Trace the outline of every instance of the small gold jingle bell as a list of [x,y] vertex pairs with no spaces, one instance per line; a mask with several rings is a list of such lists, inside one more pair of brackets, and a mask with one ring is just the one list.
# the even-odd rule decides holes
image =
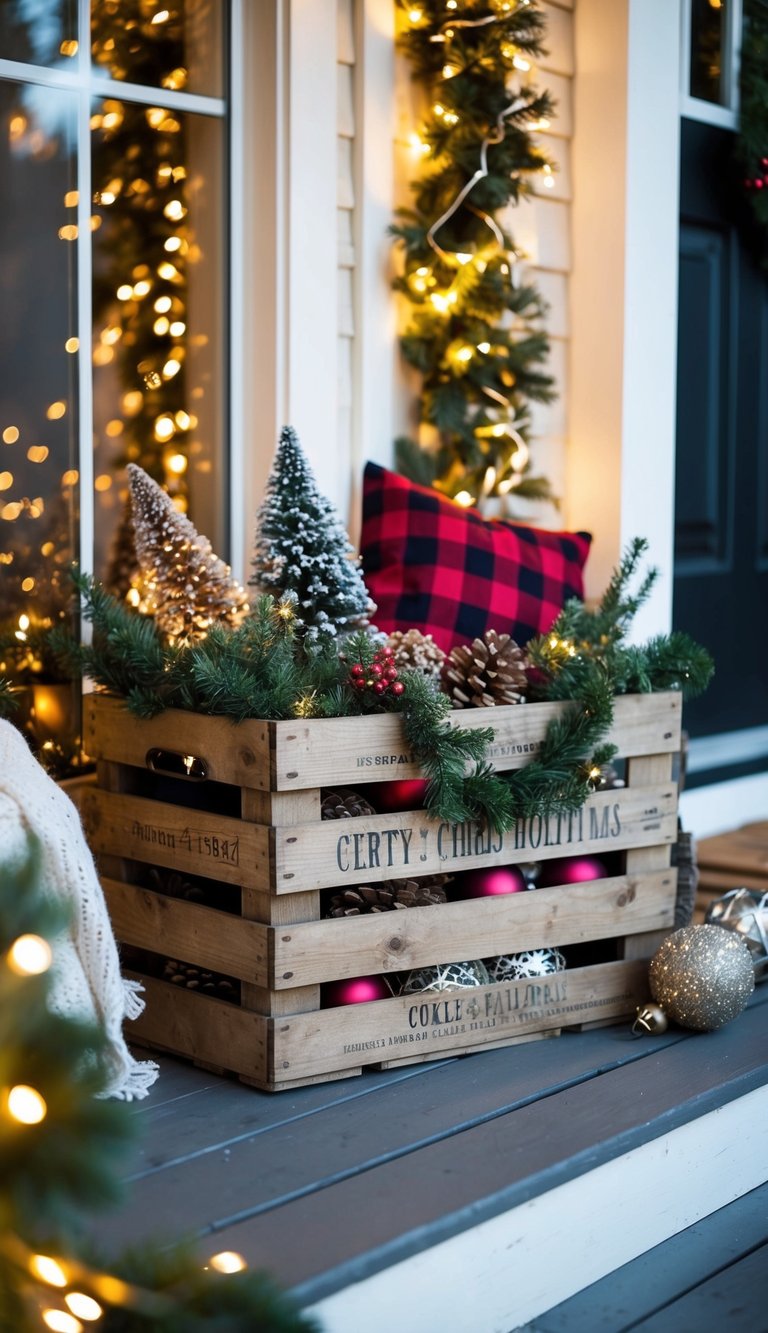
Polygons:
[[662,1034],[668,1029],[668,1019],[663,1009],[658,1004],[649,1003],[637,1007],[635,1020],[632,1026],[632,1033],[638,1036],[652,1034]]

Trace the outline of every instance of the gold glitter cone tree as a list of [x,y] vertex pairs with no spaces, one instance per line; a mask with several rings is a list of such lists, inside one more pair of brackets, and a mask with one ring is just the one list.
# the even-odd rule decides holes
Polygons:
[[159,629],[173,643],[203,639],[213,624],[237,628],[249,610],[245,592],[233,578],[230,569],[213,551],[209,540],[198,533],[190,521],[175,508],[171,499],[143,469],[131,463],[128,468],[136,549],[147,607],[154,615]]

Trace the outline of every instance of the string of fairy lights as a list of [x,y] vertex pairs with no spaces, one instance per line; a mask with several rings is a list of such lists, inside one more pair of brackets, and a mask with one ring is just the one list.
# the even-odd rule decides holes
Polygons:
[[[41,1325],[55,1333],[84,1333],[85,1325],[95,1325],[110,1307],[130,1309],[147,1318],[171,1311],[176,1303],[173,1296],[148,1290],[68,1256],[40,1253],[34,1250],[16,1233],[5,1231],[0,1239],[0,1256],[15,1274],[18,1288],[30,1312],[39,1318]],[[3,1122],[32,1132],[46,1120],[49,1110],[45,1096],[32,1084],[15,1083],[0,1089],[0,1138],[3,1132]],[[14,939],[0,962],[0,966],[12,978],[42,977],[53,965],[53,953],[48,940],[34,933],[23,933]],[[243,1256],[233,1251],[222,1251],[212,1255],[203,1266],[203,1270],[226,1275],[244,1271],[248,1267]]]
[[[187,512],[190,460],[204,469],[203,444],[194,437],[199,423],[194,403],[204,389],[187,384],[188,344],[207,340],[205,334],[189,334],[189,269],[203,257],[189,214],[186,126],[183,115],[166,107],[134,104],[116,96],[103,99],[90,116],[94,189],[89,227],[94,239],[93,336],[91,355],[97,404],[95,489],[101,529],[114,531],[106,581],[133,604],[139,603],[123,467],[136,461],[168,491],[180,512]],[[39,646],[48,629],[67,614],[72,518],[80,476],[77,466],[67,466],[53,479],[50,474],[61,452],[45,436],[45,426],[72,421],[76,405],[62,395],[42,409],[39,422],[19,420],[0,425],[0,626],[6,647],[0,647],[0,674],[19,686],[57,680]],[[92,7],[91,58],[117,81],[128,79],[175,92],[187,88],[189,72],[182,62],[184,15],[179,9],[109,3]],[[46,150],[46,135],[24,101],[24,90],[7,126],[11,151],[32,158]],[[78,242],[78,190],[68,189],[62,199],[64,217],[56,227],[58,243],[67,246]],[[45,483],[29,491],[13,458],[22,448],[28,463],[46,469]],[[77,335],[69,334],[62,349],[67,356],[83,355]],[[65,60],[78,54],[78,42],[67,39],[59,50]],[[144,41],[136,47],[137,27]]]
[[[489,127],[477,150],[477,167],[427,229],[426,240],[436,259],[431,263],[421,263],[406,273],[407,286],[415,298],[427,300],[433,312],[449,322],[490,265],[497,265],[501,275],[512,287],[518,282],[516,267],[525,256],[508,245],[502,230],[491,213],[472,205],[472,192],[489,175],[488,150],[505,139],[508,120],[530,104],[524,84],[536,74],[532,57],[512,41],[500,40],[498,50],[511,79],[518,76],[519,89],[509,88],[510,99]],[[465,70],[458,43],[463,33],[507,23],[515,10],[528,8],[532,0],[492,0],[489,12],[476,17],[465,16],[474,6],[461,0],[444,0],[445,17],[429,35],[429,42],[441,46],[443,63],[438,76],[445,91],[432,97],[431,119],[409,133],[408,145],[427,172],[436,169],[434,141],[443,142],[442,133],[460,128],[461,112],[452,104],[451,83]],[[478,440],[507,441],[511,444],[503,471],[489,463],[482,478],[479,494],[505,496],[519,486],[531,456],[510,396],[484,384],[480,392],[491,403],[495,419],[479,423],[473,432]],[[438,236],[464,205],[484,223],[490,233],[487,245],[477,245],[474,250],[451,248]],[[462,377],[478,358],[496,357],[502,350],[487,337],[474,343],[460,337],[449,344],[445,359],[456,377]],[[434,8],[401,0],[402,20],[413,33],[435,25]],[[529,169],[545,190],[552,191],[556,184],[553,164],[541,153],[539,166]],[[467,489],[453,490],[453,499],[466,507],[478,503],[479,495]],[[543,115],[528,123],[529,131],[546,131],[552,126],[548,116]],[[454,271],[449,283],[445,283],[445,269]]]

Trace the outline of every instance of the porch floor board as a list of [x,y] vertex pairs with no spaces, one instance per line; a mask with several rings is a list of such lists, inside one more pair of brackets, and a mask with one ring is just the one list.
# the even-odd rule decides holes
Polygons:
[[[397,1276],[437,1247],[513,1215],[569,1182],[585,1182],[589,1174],[768,1085],[768,987],[763,987],[737,1021],[715,1034],[674,1033],[635,1040],[626,1026],[566,1034],[558,1039],[382,1072],[270,1095],[161,1056],[161,1076],[149,1097],[134,1107],[142,1132],[127,1174],[128,1193],[121,1209],[98,1222],[98,1239],[109,1249],[186,1232],[198,1238],[201,1254],[237,1249],[253,1267],[266,1267],[307,1306],[319,1308],[398,1265]],[[658,1323],[660,1301],[635,1305],[631,1325],[591,1322],[594,1333],[642,1328],[643,1333],[682,1333],[683,1325]],[[741,1199],[741,1232],[750,1232],[742,1251],[723,1248],[726,1263],[746,1262],[745,1275],[767,1271],[747,1262],[749,1250],[768,1243],[767,1229]],[[577,1332],[584,1324],[559,1323],[554,1311],[529,1325],[533,1333]],[[508,1333],[515,1324],[478,1310],[476,1333]],[[649,1196],[647,1245],[635,1249],[627,1270],[645,1262],[634,1255],[657,1244]],[[556,1251],[528,1256],[547,1271],[559,1263]],[[431,1333],[428,1291],[423,1312],[412,1327]],[[768,1178],[764,1153],[760,1178],[735,1187],[730,1199]],[[701,1281],[724,1266],[714,1261],[702,1264]],[[679,1235],[659,1248],[660,1260],[684,1239]],[[389,1326],[382,1311],[382,1323],[368,1321],[367,1333]],[[349,1327],[343,1320],[326,1324],[329,1333]],[[698,1222],[690,1241],[696,1249],[704,1222]],[[681,1286],[667,1302],[690,1299]],[[698,1212],[721,1208],[722,1197]],[[440,1333],[455,1333],[441,1320]]]

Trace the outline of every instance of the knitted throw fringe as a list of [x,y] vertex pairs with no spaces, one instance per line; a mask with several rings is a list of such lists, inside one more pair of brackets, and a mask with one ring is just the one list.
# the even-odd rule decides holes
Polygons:
[[40,847],[42,889],[49,898],[65,904],[71,915],[70,929],[55,940],[49,1007],[64,1016],[100,1025],[106,1034],[108,1081],[101,1095],[131,1100],[144,1098],[159,1074],[158,1066],[153,1061],[136,1061],[128,1049],[122,1033],[123,1019],[136,1019],[145,1007],[140,984],[121,977],[118,953],[101,887],[75,805],[33,757],[23,737],[10,723],[0,720],[0,868],[23,864],[29,852],[30,834]]

